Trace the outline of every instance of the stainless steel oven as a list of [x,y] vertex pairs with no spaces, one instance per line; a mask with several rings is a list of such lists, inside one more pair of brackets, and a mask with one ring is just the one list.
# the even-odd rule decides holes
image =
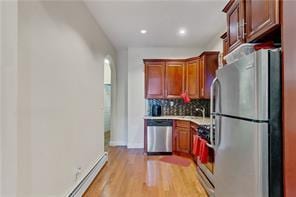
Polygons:
[[204,139],[209,143],[207,144],[208,148],[208,156],[207,161],[206,163],[202,163],[199,157],[197,157],[197,167],[198,177],[201,183],[208,194],[210,196],[214,196],[214,180],[215,160],[215,152],[213,148],[210,143],[210,126],[200,126],[198,129],[198,135],[202,138]]

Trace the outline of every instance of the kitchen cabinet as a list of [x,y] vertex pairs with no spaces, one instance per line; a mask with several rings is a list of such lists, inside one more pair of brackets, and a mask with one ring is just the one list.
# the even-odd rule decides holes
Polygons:
[[209,52],[203,52],[200,56],[200,80],[199,79],[200,85],[200,98],[209,99],[210,99],[210,88],[211,84],[214,79],[216,75],[216,71],[218,68],[218,56],[219,52],[207,51]]
[[243,43],[248,42],[253,42],[260,39],[269,41],[271,39],[269,36],[271,33],[280,27],[280,0],[230,0],[227,4],[223,10],[227,16],[227,38],[228,52],[230,52]]
[[229,51],[231,51],[241,44],[245,42],[244,25],[244,0],[231,0],[226,6],[223,10],[226,13],[227,17],[227,31],[228,47]]
[[161,61],[145,61],[145,98],[162,98],[164,97],[165,81],[165,62]]
[[284,161],[283,159],[284,174],[283,178],[284,182],[284,189],[285,197],[294,197],[296,193],[296,159],[295,155],[296,145],[296,123],[295,119],[296,115],[295,105],[296,93],[296,80],[294,80],[296,75],[296,71],[295,67],[296,63],[295,46],[296,46],[295,31],[296,7],[295,1],[282,1],[283,14],[282,41],[283,51],[282,68],[284,68],[282,74],[282,89],[283,101],[282,105],[283,115],[283,147]]
[[193,58],[195,59],[191,59],[186,62],[186,89],[187,93],[190,98],[199,98],[199,94],[200,90],[199,91],[200,85],[199,77],[200,73],[199,69],[200,67],[200,59],[198,58]]
[[220,38],[223,40],[223,55],[222,53],[223,57],[223,61],[222,62],[224,66],[226,64],[226,60],[224,58],[228,53],[228,40],[227,33],[226,31],[223,35],[222,34]]
[[190,151],[190,133],[188,128],[181,128],[177,127],[176,129],[177,135],[177,151],[180,152],[185,153],[189,153]]
[[178,154],[180,154],[185,156],[189,156],[190,154],[191,145],[190,140],[190,122],[188,121],[175,120],[174,135],[174,146],[175,144],[174,151]]
[[261,37],[266,33],[274,29],[279,26],[280,22],[279,15],[279,0],[246,0],[245,3],[245,7],[246,13],[245,17],[246,33],[246,41],[248,42],[252,41]]
[[165,97],[168,98],[180,98],[180,96],[185,90],[185,62],[183,61],[168,61],[166,62],[165,81]]
[[170,99],[181,98],[181,94],[186,91],[191,99],[195,99],[199,98],[210,99],[210,87],[211,83],[215,76],[215,73],[218,67],[218,56],[219,52],[213,51],[205,51],[200,56],[187,59],[177,60],[160,60],[162,59],[154,60],[144,60],[145,66],[145,99],[151,99],[153,98],[157,99],[166,98]]

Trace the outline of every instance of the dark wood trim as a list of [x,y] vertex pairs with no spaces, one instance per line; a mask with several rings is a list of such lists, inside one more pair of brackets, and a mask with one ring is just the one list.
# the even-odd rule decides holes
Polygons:
[[205,52],[201,53],[199,57],[203,56],[204,55],[217,55],[221,52],[217,51],[203,51]]
[[283,61],[283,74],[282,72],[283,80],[283,119],[284,157],[284,189],[285,197],[296,197],[296,156],[295,152],[296,148],[296,124],[295,120],[296,114],[295,106],[296,94],[296,68],[295,70],[296,62],[296,41],[295,37],[296,33],[295,23],[296,15],[296,1],[282,1],[282,39]]
[[[143,61],[145,64],[151,62],[168,62],[166,61],[173,62],[183,62],[195,60],[200,59],[201,56],[204,55],[208,55],[219,54],[219,52],[217,51],[205,51],[203,52],[199,55],[194,57],[179,59],[143,59]],[[226,33],[227,35],[227,32]]]
[[169,62],[174,61],[178,62],[185,61],[183,62],[199,59],[200,57],[201,56],[197,56],[188,58],[180,59],[143,59],[144,64],[145,63],[150,62],[154,62],[167,61],[171,61]]
[[200,59],[200,56],[196,56],[198,57],[194,57],[186,59],[184,60],[186,61],[192,61]]
[[225,39],[227,36],[227,32],[223,33],[220,37],[221,39]]
[[228,12],[228,11],[235,1],[236,0],[232,0],[228,1],[228,2],[225,7],[224,7],[222,11],[226,13]]
[[160,62],[171,61],[176,61],[177,62],[184,61],[185,63],[186,59],[182,58],[184,59],[143,59],[144,64],[145,63],[150,62]]

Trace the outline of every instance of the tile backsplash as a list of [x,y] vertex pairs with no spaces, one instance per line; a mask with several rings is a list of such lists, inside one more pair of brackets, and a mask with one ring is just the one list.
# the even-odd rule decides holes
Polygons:
[[190,103],[184,103],[182,99],[150,99],[146,100],[146,111],[147,115],[152,115],[152,106],[156,104],[157,104],[161,106],[162,115],[166,115],[187,116],[194,116],[199,115],[197,116],[202,116],[202,112],[196,112],[196,108],[203,106],[205,109],[205,114],[208,118],[210,115],[210,100],[208,99],[192,99]]

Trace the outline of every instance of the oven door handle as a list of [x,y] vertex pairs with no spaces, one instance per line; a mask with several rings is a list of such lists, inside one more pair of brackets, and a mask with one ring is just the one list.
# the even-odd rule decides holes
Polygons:
[[214,195],[214,189],[212,189],[209,182],[206,177],[203,173],[199,168],[197,168],[198,176],[199,181],[200,179],[201,184],[202,184],[209,195],[212,196]]

